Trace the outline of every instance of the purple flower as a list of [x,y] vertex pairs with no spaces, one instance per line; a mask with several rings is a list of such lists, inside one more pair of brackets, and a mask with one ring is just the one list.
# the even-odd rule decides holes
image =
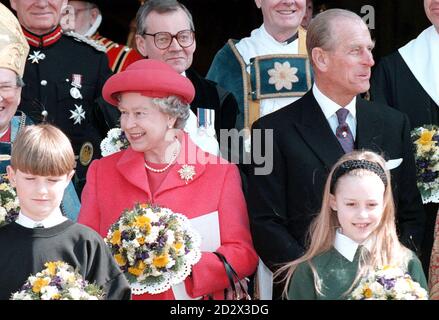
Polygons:
[[389,290],[393,288],[396,282],[396,279],[393,278],[387,279],[385,277],[381,277],[379,278],[378,278],[377,282],[381,284],[385,289],[385,290]]
[[14,210],[10,210],[12,211],[9,211],[5,218],[5,220],[7,223],[11,223],[15,221],[17,218],[19,214],[20,213]]
[[137,252],[136,255],[136,259],[139,260],[144,260],[149,258],[149,256],[148,252],[142,251],[144,252]]
[[33,287],[32,286],[28,280],[22,287],[21,290],[29,290]]
[[134,240],[136,236],[134,232],[129,230],[125,230],[121,232],[121,239],[123,240],[130,241]]
[[61,284],[62,280],[59,276],[56,276],[52,279],[51,280],[50,285],[55,286],[58,288],[61,288]]
[[438,177],[438,172],[433,172],[430,170],[425,170],[424,173],[421,174],[421,177],[422,181],[427,182],[425,183],[432,182]]
[[425,169],[428,168],[429,164],[428,161],[418,160],[416,162],[416,166],[421,169]]
[[164,247],[167,241],[168,237],[165,233],[164,235],[159,236],[157,240],[158,246],[160,248]]

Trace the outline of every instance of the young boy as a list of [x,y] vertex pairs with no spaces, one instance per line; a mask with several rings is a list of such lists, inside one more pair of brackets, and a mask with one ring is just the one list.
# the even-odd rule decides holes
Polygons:
[[103,287],[107,299],[130,299],[130,287],[112,256],[102,238],[90,228],[73,222],[62,215],[60,205],[64,191],[74,173],[75,160],[73,150],[69,140],[59,129],[47,124],[24,127],[18,134],[12,149],[11,164],[7,169],[11,184],[16,188],[21,210],[16,221],[0,228],[0,299],[9,299],[12,293],[18,291],[30,275],[45,269],[44,264],[50,261],[62,261],[78,269],[85,280]]
[[[22,78],[29,51],[29,45],[21,29],[22,29],[15,15],[6,7],[0,3],[0,174],[6,174],[6,168],[10,163],[11,147],[15,140],[17,133],[26,125],[32,124],[30,118],[22,112],[16,110],[20,103],[22,90],[24,83]],[[72,182],[70,183],[64,194],[64,196],[61,206],[63,213],[72,220],[76,222],[80,207],[80,203]]]

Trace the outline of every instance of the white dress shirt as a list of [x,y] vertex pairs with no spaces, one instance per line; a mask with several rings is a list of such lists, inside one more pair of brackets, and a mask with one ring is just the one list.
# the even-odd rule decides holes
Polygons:
[[46,218],[40,221],[36,221],[30,218],[25,215],[20,211],[16,221],[16,223],[26,228],[34,228],[40,225],[41,225],[45,228],[48,228],[53,227],[62,223],[68,219],[64,216],[63,216],[60,210],[57,210],[50,215]]
[[[315,98],[322,110],[335,136],[336,130],[339,124],[338,119],[336,112],[342,107],[323,94],[318,88],[315,82],[312,89]],[[349,113],[346,119],[346,123],[347,123],[352,133],[355,142],[356,136],[356,97],[354,97],[345,108],[349,110]]]

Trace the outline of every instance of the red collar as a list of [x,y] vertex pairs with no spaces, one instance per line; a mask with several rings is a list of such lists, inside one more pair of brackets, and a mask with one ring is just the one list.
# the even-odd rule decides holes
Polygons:
[[29,44],[30,45],[34,47],[44,47],[49,46],[56,42],[60,39],[62,34],[62,30],[60,26],[56,28],[51,32],[47,34],[43,35],[36,35],[27,30],[23,27],[22,26],[23,32]]
[[11,126],[9,126],[7,131],[0,137],[0,142],[10,142],[11,136]]

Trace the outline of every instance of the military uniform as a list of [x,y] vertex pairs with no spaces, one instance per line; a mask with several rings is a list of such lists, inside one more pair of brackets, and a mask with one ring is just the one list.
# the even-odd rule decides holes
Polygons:
[[128,47],[124,45],[119,44],[107,38],[102,36],[98,33],[96,33],[90,38],[97,42],[105,47],[107,54],[111,70],[115,73],[125,70],[127,66],[134,62],[138,60],[143,59],[143,56],[136,50]]
[[63,34],[59,26],[54,31],[42,36],[35,35],[23,28],[25,36],[30,46],[30,50],[23,79],[26,84],[22,92],[22,99],[18,109],[24,111],[36,124],[44,120],[59,127],[70,138],[77,160],[76,175],[74,181],[79,195],[84,184],[89,163],[100,156],[99,146],[101,141],[109,129],[117,124],[118,114],[116,108],[106,105],[101,96],[101,91],[104,83],[111,74],[104,48],[93,41],[74,33]]

